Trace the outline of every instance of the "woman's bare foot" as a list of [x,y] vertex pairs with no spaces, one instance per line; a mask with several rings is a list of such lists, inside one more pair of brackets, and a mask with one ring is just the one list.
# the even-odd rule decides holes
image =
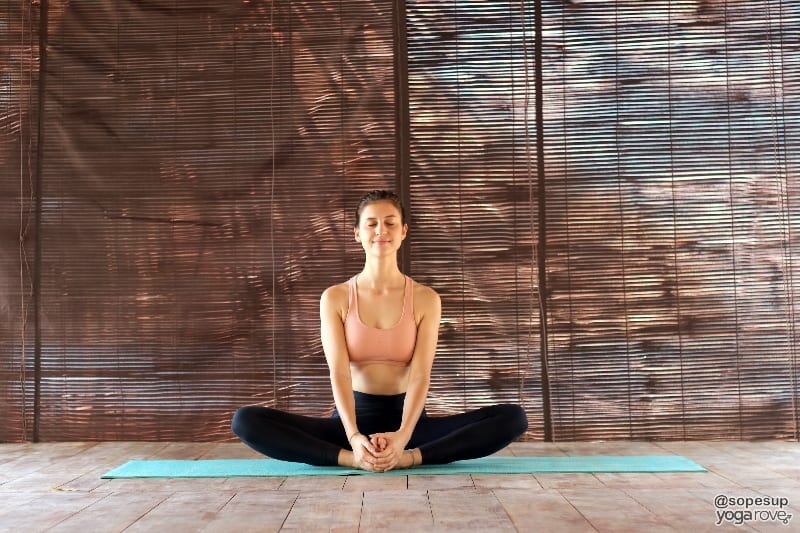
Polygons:
[[420,464],[421,464],[421,452],[417,449],[413,449],[411,450],[405,450],[397,464],[396,468],[400,469],[404,469],[411,468]]
[[353,451],[341,449],[338,456],[337,461],[338,465],[354,469],[369,471],[374,471],[374,467],[367,463],[359,463]]
[[338,455],[337,462],[339,466],[343,466],[351,468],[360,468],[356,463],[355,456],[353,452],[349,450],[341,449]]

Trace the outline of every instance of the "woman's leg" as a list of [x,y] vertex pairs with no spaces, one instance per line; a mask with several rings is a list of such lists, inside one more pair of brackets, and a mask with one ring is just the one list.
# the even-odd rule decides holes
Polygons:
[[246,406],[237,410],[233,417],[231,425],[233,432],[246,444],[257,451],[272,458],[321,466],[338,465],[339,452],[344,448],[350,449],[340,418],[302,416],[262,406]]
[[419,448],[423,464],[442,464],[454,461],[481,457],[489,455],[505,447],[527,430],[528,422],[524,411],[520,406],[513,404],[499,404],[460,414],[440,417],[422,417],[418,422],[407,448]]
[[[313,417],[294,414],[267,407],[250,405],[240,408],[234,415],[231,426],[234,433],[247,445],[263,454],[273,458],[322,466],[339,464],[340,457],[353,457],[341,420],[335,412],[333,417]],[[354,391],[357,423],[361,432],[368,435],[374,432],[394,431],[399,425],[402,415],[404,395],[373,395]]]

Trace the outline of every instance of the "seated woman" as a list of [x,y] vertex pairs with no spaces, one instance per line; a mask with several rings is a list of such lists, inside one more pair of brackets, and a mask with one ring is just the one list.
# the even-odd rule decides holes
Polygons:
[[356,211],[354,235],[365,251],[364,270],[346,282],[332,286],[323,292],[320,303],[322,345],[329,369],[335,408],[333,417],[309,417],[260,406],[246,406],[237,410],[232,421],[232,430],[245,444],[272,458],[316,465],[339,465],[380,472],[424,464],[439,464],[489,455],[503,448],[527,430],[527,419],[522,407],[512,404],[499,404],[449,416],[426,416],[425,405],[437,343],[441,312],[440,298],[434,290],[414,281],[399,270],[397,253],[408,231],[402,202],[395,194],[385,191],[372,191],[361,198]]

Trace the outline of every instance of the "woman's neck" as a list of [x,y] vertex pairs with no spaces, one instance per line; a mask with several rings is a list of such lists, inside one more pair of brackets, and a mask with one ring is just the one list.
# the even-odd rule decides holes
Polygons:
[[359,275],[359,283],[363,286],[379,290],[388,288],[405,282],[405,277],[399,268],[396,260],[394,261],[368,261]]

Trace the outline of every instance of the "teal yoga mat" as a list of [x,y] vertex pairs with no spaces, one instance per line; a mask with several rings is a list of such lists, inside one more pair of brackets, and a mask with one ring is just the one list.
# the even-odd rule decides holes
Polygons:
[[537,457],[495,456],[456,462],[444,465],[422,465],[412,469],[391,471],[384,473],[373,473],[342,467],[321,467],[269,459],[160,460],[132,460],[104,474],[101,478],[173,478],[293,476],[348,475],[404,475],[485,474],[578,473],[641,473],[664,472],[706,472],[703,467],[681,456],[667,455],[659,456],[559,456]]

